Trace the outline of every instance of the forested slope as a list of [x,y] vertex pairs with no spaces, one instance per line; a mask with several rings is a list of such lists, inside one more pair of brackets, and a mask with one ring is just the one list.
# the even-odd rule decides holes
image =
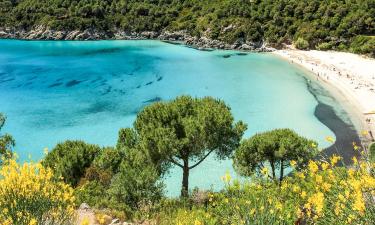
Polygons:
[[374,45],[375,23],[375,0],[0,0],[0,27],[10,27],[20,29],[30,29],[38,25],[44,25],[57,30],[72,30],[95,29],[110,32],[116,29],[137,32],[143,31],[180,30],[186,30],[194,36],[206,36],[210,38],[232,43],[239,39],[255,42],[265,40],[271,44],[289,43],[300,38],[306,39],[311,48],[318,47],[322,49],[334,48],[343,50],[351,48],[352,51],[358,51],[371,52]]

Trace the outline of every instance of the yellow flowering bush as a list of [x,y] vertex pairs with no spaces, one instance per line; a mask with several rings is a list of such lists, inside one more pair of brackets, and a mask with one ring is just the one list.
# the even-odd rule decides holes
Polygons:
[[363,225],[375,223],[375,179],[371,172],[375,165],[365,161],[360,162],[353,158],[354,166],[347,168],[334,166],[342,159],[336,155],[325,161],[310,161],[305,170],[295,172],[279,184],[274,182],[266,177],[259,179],[253,178],[251,182],[245,183],[224,179],[226,186],[223,192],[209,194],[207,205],[198,207],[179,209],[172,215],[174,219],[171,224],[179,224],[183,225],[198,224],[297,224],[359,224]]
[[60,181],[54,181],[52,171],[43,167],[40,163],[25,163],[21,164],[17,163],[15,159],[11,159],[6,161],[0,169],[0,225],[12,225],[10,224],[25,225],[54,224],[69,224],[74,216],[74,204],[73,189],[68,185]]

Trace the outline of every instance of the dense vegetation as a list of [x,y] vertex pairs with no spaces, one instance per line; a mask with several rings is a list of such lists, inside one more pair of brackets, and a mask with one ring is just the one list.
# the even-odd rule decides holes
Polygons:
[[106,0],[102,1],[91,0],[0,0],[0,27],[12,27],[26,29],[39,25],[43,25],[60,30],[86,29],[90,28],[110,32],[119,29],[127,31],[159,31],[166,29],[171,31],[184,30],[195,36],[205,36],[231,43],[241,40],[256,42],[265,41],[276,45],[300,40],[310,48],[349,50],[354,52],[374,54],[375,16],[375,0]]
[[[353,165],[347,168],[337,166],[341,158],[335,155],[329,158],[321,157],[319,161],[314,161],[318,148],[317,143],[300,136],[290,129],[279,129],[257,134],[247,139],[240,141],[246,125],[241,122],[235,123],[229,107],[223,102],[209,97],[197,98],[183,96],[171,101],[155,103],[144,108],[138,115],[133,128],[124,128],[119,131],[117,146],[111,147],[101,147],[80,141],[67,141],[60,143],[45,156],[41,163],[17,163],[16,158],[6,158],[0,168],[0,224],[36,225],[51,222],[58,225],[73,224],[74,209],[84,201],[97,209],[97,219],[99,224],[108,225],[112,220],[103,220],[108,215],[129,221],[137,221],[141,224],[215,225],[222,224],[375,224],[375,187],[374,164],[369,159],[369,152],[353,143],[353,148],[360,152],[361,158],[353,157]],[[172,164],[183,166],[186,160],[188,165],[199,165],[211,153],[220,158],[233,158],[234,169],[244,176],[242,181],[233,180],[228,172],[222,178],[225,188],[220,191],[190,189],[184,185],[186,177],[182,183],[181,198],[169,198],[164,196],[163,178]],[[285,168],[294,171],[286,177]],[[327,142],[333,139],[327,136]]]
[[[11,151],[15,144],[15,141],[11,135],[7,134],[2,134],[0,133],[0,166],[1,164],[3,159],[10,158],[12,154],[12,151]],[[0,132],[5,123],[6,119],[6,118],[1,112],[0,115]]]

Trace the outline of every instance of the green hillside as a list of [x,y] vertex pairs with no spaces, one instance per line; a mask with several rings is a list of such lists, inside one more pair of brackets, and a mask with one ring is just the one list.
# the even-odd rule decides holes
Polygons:
[[[75,30],[94,29],[110,33],[117,29],[132,32],[169,30],[171,31],[184,30],[195,36],[206,36],[213,39],[221,40],[227,43],[232,43],[239,39],[248,41],[257,42],[264,40],[275,45],[294,42],[300,37],[308,42],[310,48],[349,50],[361,53],[373,53],[374,39],[369,37],[375,35],[375,0],[142,0],[12,0],[0,0],[0,27],[23,29],[27,30],[38,25],[44,25],[57,30]],[[363,48],[358,44],[368,46]]]

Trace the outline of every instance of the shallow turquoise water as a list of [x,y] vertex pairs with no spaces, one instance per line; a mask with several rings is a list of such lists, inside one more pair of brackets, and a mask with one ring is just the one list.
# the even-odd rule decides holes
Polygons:
[[[0,40],[0,111],[6,113],[8,120],[4,130],[14,136],[17,142],[16,151],[24,161],[30,154],[33,159],[41,159],[45,147],[53,148],[56,143],[69,139],[80,139],[100,145],[115,145],[119,128],[131,126],[138,111],[147,104],[158,99],[167,100],[183,94],[198,96],[213,96],[225,100],[231,107],[236,120],[243,120],[249,125],[246,136],[262,131],[286,127],[291,128],[305,136],[316,140],[325,148],[324,136],[334,135],[325,125],[319,122],[313,114],[317,102],[306,86],[306,80],[303,76],[304,71],[270,54],[258,54],[254,53],[243,55],[233,51],[199,51],[188,47],[169,44],[157,41],[100,41],[90,42],[48,41],[34,41]],[[190,182],[191,187],[198,186],[204,188],[222,188],[220,177],[227,171],[233,172],[230,160],[218,162],[211,158],[191,171]],[[172,170],[166,181],[168,193],[175,196],[179,193],[181,181],[181,170]]]

